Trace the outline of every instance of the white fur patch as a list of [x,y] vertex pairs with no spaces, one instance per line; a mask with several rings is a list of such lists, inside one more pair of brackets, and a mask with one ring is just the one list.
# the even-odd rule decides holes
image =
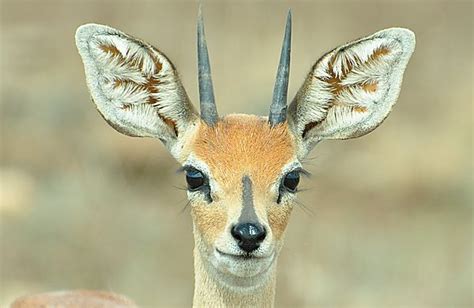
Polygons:
[[324,56],[316,63],[289,108],[290,124],[300,143],[299,157],[306,155],[315,143],[322,139],[344,139],[358,137],[368,133],[374,129],[387,117],[398,97],[404,72],[409,59],[415,48],[415,36],[410,30],[399,28],[392,28],[380,31],[368,37],[346,44],[335,49]]

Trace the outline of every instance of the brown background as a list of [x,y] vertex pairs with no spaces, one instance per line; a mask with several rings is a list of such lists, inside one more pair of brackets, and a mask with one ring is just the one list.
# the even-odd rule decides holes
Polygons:
[[[299,196],[305,207],[295,208],[279,264],[276,306],[377,307],[466,307],[472,305],[472,140],[473,4],[468,1],[412,1],[242,2],[216,2],[203,4],[219,113],[243,112],[265,115],[268,111],[287,9],[292,8],[294,20],[290,96],[294,95],[313,62],[324,52],[340,44],[387,27],[400,26],[412,29],[417,34],[417,48],[407,70],[398,103],[388,120],[372,134],[357,140],[325,142],[317,146],[306,167],[314,174],[301,185],[310,189]],[[186,306],[191,304],[193,283],[191,219],[186,205],[183,176],[174,173],[178,166],[158,141],[125,137],[112,130],[97,114],[87,92],[82,65],[74,44],[74,32],[79,25],[88,22],[108,24],[148,41],[165,52],[177,66],[191,99],[197,103],[195,32],[197,2],[121,1],[3,1],[1,5],[1,162],[0,166],[1,268],[0,305],[5,305],[14,297],[25,293],[59,289],[84,288],[106,289],[126,294],[145,307]]]

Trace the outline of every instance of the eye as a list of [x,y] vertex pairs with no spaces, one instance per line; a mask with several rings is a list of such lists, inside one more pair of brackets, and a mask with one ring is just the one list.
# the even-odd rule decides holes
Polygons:
[[198,189],[204,185],[205,181],[204,175],[199,170],[193,169],[189,169],[187,170],[186,171],[186,180],[188,185],[188,189],[191,191],[197,190]]
[[287,190],[291,192],[295,192],[300,180],[300,175],[299,171],[292,171],[285,176],[283,180],[283,185]]

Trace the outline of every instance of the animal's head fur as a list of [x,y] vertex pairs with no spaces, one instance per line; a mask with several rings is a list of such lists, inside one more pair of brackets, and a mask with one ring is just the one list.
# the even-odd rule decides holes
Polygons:
[[[92,98],[103,118],[117,130],[131,136],[159,138],[182,165],[190,183],[188,193],[194,225],[196,248],[209,269],[224,283],[232,285],[235,281],[248,281],[247,287],[256,287],[268,278],[266,274],[274,264],[279,252],[296,195],[299,174],[304,173],[301,161],[318,142],[324,139],[342,139],[358,137],[373,131],[387,117],[398,97],[404,71],[415,46],[414,34],[409,30],[398,28],[387,29],[341,46],[324,55],[311,69],[305,81],[286,112],[286,101],[281,122],[272,122],[266,117],[238,114],[215,118],[212,114],[201,117],[190,102],[173,64],[162,52],[145,42],[106,26],[87,23],[76,31],[76,42],[85,67],[87,82]],[[236,230],[236,226],[244,226],[248,229]],[[246,237],[258,237],[246,242]]]

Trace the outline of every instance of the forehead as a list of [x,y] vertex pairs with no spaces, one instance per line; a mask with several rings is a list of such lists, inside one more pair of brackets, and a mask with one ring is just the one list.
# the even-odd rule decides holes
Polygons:
[[295,157],[295,149],[292,137],[286,123],[271,128],[266,118],[249,115],[228,115],[217,123],[213,128],[203,124],[200,128],[193,145],[193,151],[196,157],[205,162],[209,167],[213,177],[220,182],[235,185],[234,181],[240,181],[243,175],[251,176],[253,182],[258,185],[269,185],[281,173],[281,169]]

